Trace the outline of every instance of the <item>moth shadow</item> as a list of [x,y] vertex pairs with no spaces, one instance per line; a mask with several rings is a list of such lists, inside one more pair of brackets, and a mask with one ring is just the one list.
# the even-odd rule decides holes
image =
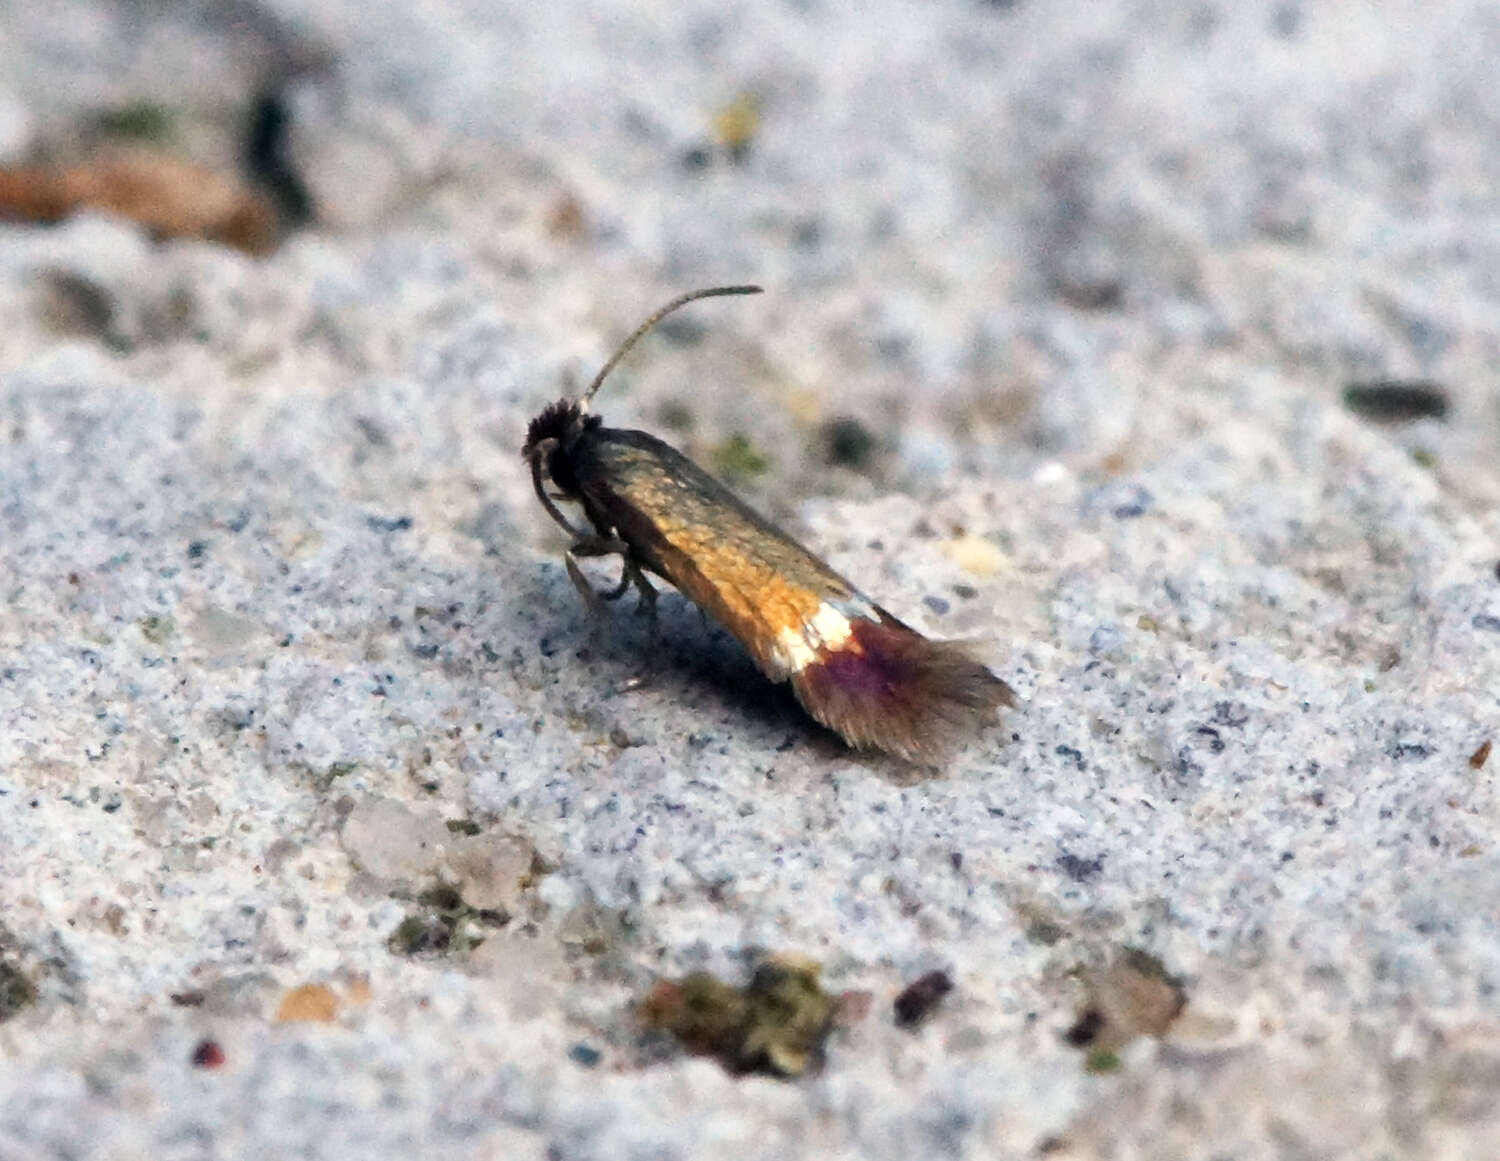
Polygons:
[[909,786],[940,776],[941,771],[890,755],[849,747],[837,734],[815,721],[799,703],[789,683],[777,683],[764,676],[734,637],[674,590],[666,589],[657,601],[657,621],[654,634],[645,616],[633,616],[629,607],[602,608],[584,632],[593,643],[591,658],[619,672],[610,676],[625,686],[658,691],[679,705],[702,716],[707,732],[716,724],[748,733],[747,745],[764,744],[779,752],[798,750],[813,761],[854,761],[894,785]]
[[702,714],[707,722],[745,718],[766,733],[790,734],[792,743],[818,740],[828,733],[806,716],[787,683],[776,683],[762,675],[742,646],[728,632],[702,614],[690,601],[671,590],[664,590],[657,602],[654,630],[646,617],[632,615],[630,608],[603,608],[585,630],[594,648],[594,657],[622,671],[621,681],[669,694],[673,702]]

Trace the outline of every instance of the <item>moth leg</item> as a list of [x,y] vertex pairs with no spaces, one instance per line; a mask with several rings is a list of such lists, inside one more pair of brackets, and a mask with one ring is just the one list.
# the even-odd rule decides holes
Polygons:
[[591,612],[596,614],[600,608],[600,596],[584,575],[572,550],[568,550],[564,555],[565,567],[569,578]]
[[648,615],[655,619],[655,604],[658,595],[657,591],[647,578],[640,564],[628,554],[625,558],[619,595],[623,595],[624,590],[630,585],[634,585],[638,592],[637,612],[642,615]]
[[622,557],[622,571],[621,578],[616,587],[606,592],[595,594],[604,601],[612,601],[620,599],[630,588],[632,581],[631,569],[629,557]]
[[[626,590],[630,582],[632,565],[629,554],[629,546],[623,541],[610,537],[591,535],[579,538],[565,553],[565,565],[570,579],[591,610],[597,610],[602,600],[618,599]],[[624,562],[624,572],[621,583],[614,589],[601,593],[595,590],[584,575],[578,563],[578,558],[610,555],[619,554]]]
[[658,593],[647,577],[643,568],[633,556],[627,555],[624,559],[621,592],[628,585],[634,585],[639,595],[635,612],[638,616],[645,615],[648,619],[648,633],[650,645],[643,671],[628,679],[617,688],[619,693],[630,692],[648,687],[654,682],[660,660],[657,648],[658,636],[658,622],[656,604]]
[[627,556],[625,567],[625,575],[622,579],[622,586],[627,579],[637,588],[639,595],[636,611],[637,615],[645,615],[648,619],[648,630],[653,652],[657,641],[658,627],[657,610],[656,605],[658,592],[647,578],[644,571],[636,561]]

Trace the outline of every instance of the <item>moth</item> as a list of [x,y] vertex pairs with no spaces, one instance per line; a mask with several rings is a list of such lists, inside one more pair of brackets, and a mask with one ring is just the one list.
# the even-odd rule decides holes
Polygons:
[[[669,583],[727,629],[771,681],[789,681],[806,712],[857,748],[875,748],[922,764],[940,760],[958,736],[981,726],[999,707],[1014,705],[1013,689],[972,656],[964,643],[928,639],[871,600],[810,551],[760,515],[675,448],[646,432],[609,428],[589,410],[592,397],[625,354],[663,318],[689,302],[708,297],[759,293],[759,286],[722,286],[685,293],[654,312],[626,339],[579,398],[557,400],[531,420],[522,451],[543,509],[573,538],[564,560],[569,577],[589,605],[620,598],[634,586],[649,611],[658,595],[647,573]],[[580,569],[579,559],[613,555],[622,558],[620,583],[608,591],[596,592]],[[558,501],[578,503],[587,524],[577,524],[558,507]]]

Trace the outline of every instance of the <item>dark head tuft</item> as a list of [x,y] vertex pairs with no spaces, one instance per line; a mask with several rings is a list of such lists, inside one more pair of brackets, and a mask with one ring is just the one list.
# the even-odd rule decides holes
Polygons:
[[598,417],[587,415],[577,400],[561,399],[549,405],[530,421],[522,453],[523,458],[530,459],[539,444],[548,439],[556,440],[559,446],[566,447],[580,430],[599,422]]

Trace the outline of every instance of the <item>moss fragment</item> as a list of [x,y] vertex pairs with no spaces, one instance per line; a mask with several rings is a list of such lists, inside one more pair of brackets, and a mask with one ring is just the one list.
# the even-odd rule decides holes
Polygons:
[[122,140],[159,143],[167,141],[173,134],[175,117],[164,105],[145,100],[127,103],[111,109],[102,110],[93,117],[93,124],[97,131],[106,136]]
[[7,959],[0,959],[0,1023],[6,1022],[36,1002],[37,994],[35,986],[16,964]]
[[796,1077],[820,1063],[824,1041],[832,1027],[838,1000],[821,989],[818,964],[798,956],[774,956],[760,963],[743,989],[727,984],[708,973],[693,973],[677,981],[661,980],[640,1003],[636,1012],[648,1028],[671,1033],[691,1053],[715,1056],[731,1073],[759,1072],[780,1077]]
[[743,433],[735,433],[716,447],[712,453],[712,461],[717,473],[728,481],[743,480],[764,473],[769,466],[769,460],[751,442]]
[[1116,1072],[1120,1067],[1120,1058],[1116,1052],[1108,1050],[1095,1050],[1088,1054],[1085,1067],[1091,1073],[1102,1075]]
[[424,892],[415,900],[419,908],[404,918],[387,939],[387,947],[394,954],[409,958],[420,956],[464,955],[485,941],[485,928],[500,928],[509,923],[511,916],[500,910],[474,908],[465,903],[457,891],[449,887],[440,886]]
[[159,647],[164,645],[175,632],[175,623],[170,616],[152,614],[141,618],[137,623],[143,637],[150,643]]

